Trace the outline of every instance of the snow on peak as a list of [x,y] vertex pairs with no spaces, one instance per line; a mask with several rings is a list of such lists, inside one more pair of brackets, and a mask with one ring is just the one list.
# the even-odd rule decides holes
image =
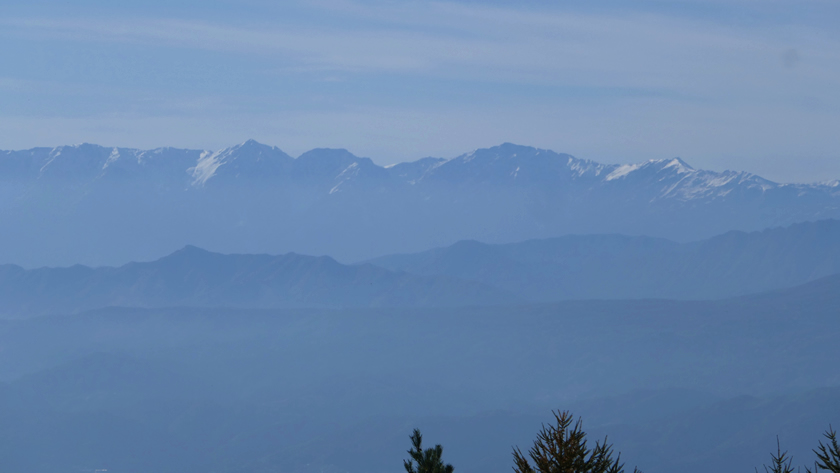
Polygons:
[[[473,160],[474,158],[475,160],[477,150],[474,150],[467,154],[466,154],[462,157],[462,161],[464,162],[468,162]],[[456,159],[458,158],[454,158],[452,159]]]
[[605,177],[605,181],[610,181],[622,178],[642,167],[642,164],[627,164],[619,166],[609,174]]
[[252,153],[256,150],[255,159],[258,161],[263,159],[263,148],[269,148],[252,139],[249,139],[241,144],[218,151],[214,152],[206,151],[202,152],[195,166],[188,169],[187,171],[193,178],[192,185],[198,187],[204,186],[208,180],[215,176],[219,167],[235,160],[240,156],[238,152],[245,150]]
[[60,156],[64,147],[56,147],[51,150],[48,155],[48,158],[45,163],[41,166],[39,170],[39,174],[43,174],[48,166],[59,156]]
[[198,160],[195,167],[188,169],[188,171],[193,177],[192,185],[199,187],[204,186],[209,179],[214,175],[219,166],[225,163],[222,156],[225,152],[229,152],[229,150],[224,150],[216,152],[203,151]]
[[107,169],[112,163],[116,161],[120,158],[120,154],[118,148],[114,147],[102,167],[103,171]]
[[658,171],[664,171],[666,170],[674,172],[679,175],[693,173],[697,171],[679,158],[671,158],[673,159],[658,160],[652,159],[642,163],[619,165],[605,177],[605,181],[610,181],[623,178],[636,171],[644,168],[645,169],[652,167]]
[[694,169],[682,160],[678,158],[672,158],[662,169],[668,169],[670,168],[675,169],[678,174],[682,174],[687,173],[694,171]]
[[585,159],[579,159],[572,156],[568,156],[567,163],[568,168],[575,173],[576,177],[581,177],[590,172],[595,176],[599,176],[601,173],[607,166]]
[[358,162],[353,162],[338,175],[334,178],[339,181],[329,192],[329,194],[333,194],[340,191],[341,185],[354,177],[358,176],[360,169]]

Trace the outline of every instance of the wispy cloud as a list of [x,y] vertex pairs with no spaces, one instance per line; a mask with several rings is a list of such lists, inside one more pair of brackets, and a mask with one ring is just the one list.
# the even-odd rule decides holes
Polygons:
[[[681,155],[699,166],[737,156],[833,156],[840,147],[835,130],[840,114],[840,29],[815,12],[834,12],[832,1],[684,0],[673,2],[622,2],[594,0],[585,4],[530,2],[524,5],[503,2],[315,0],[293,6],[266,0],[250,0],[256,10],[199,16],[140,17],[114,10],[108,15],[0,17],[0,41],[57,51],[40,71],[30,70],[28,58],[19,58],[22,74],[9,67],[0,83],[0,99],[28,111],[23,122],[4,107],[0,117],[13,133],[6,133],[0,140],[52,140],[56,129],[90,140],[141,146],[171,144],[210,148],[255,137],[298,151],[314,146],[343,146],[388,161],[431,154],[445,155],[506,140],[550,147],[597,159],[615,161]],[[121,124],[119,134],[106,124]]]
[[324,3],[320,6],[347,16],[343,25],[329,27],[292,21],[273,25],[244,26],[179,19],[57,19],[35,18],[2,20],[8,34],[26,34],[81,41],[125,42],[209,50],[261,56],[277,62],[279,68],[289,71],[338,71],[372,73],[406,73],[458,78],[612,87],[652,87],[688,91],[702,96],[704,90],[742,88],[753,91],[772,87],[786,62],[781,56],[794,47],[812,79],[833,81],[840,69],[836,64],[840,54],[840,38],[831,33],[792,25],[767,27],[732,28],[698,20],[643,13],[619,16],[601,13],[534,12],[520,9],[445,3],[364,4],[344,1]]

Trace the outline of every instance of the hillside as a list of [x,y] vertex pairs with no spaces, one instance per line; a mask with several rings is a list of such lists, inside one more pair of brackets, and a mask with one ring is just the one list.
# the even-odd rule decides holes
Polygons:
[[680,243],[658,238],[615,235],[578,235],[497,245],[468,241],[462,241],[450,246],[413,254],[393,255],[373,259],[367,262],[392,270],[398,270],[426,276],[447,276],[482,282],[516,294],[530,301],[552,301],[570,299],[668,298],[673,299],[714,299],[748,294],[795,286],[823,277],[840,273],[840,220],[824,220],[747,233],[734,231],[700,241]]
[[245,472],[392,471],[401,464],[412,427],[419,427],[430,441],[443,443],[449,460],[462,471],[509,472],[511,446],[527,447],[551,409],[574,409],[594,437],[609,435],[627,462],[653,473],[676,471],[699,473],[728,466],[741,471],[767,462],[777,436],[803,464],[823,430],[839,416],[836,332],[840,329],[840,280],[831,277],[796,289],[721,301],[578,301],[534,306],[402,309],[285,310],[187,309],[106,309],[65,316],[0,321],[0,441],[6,447],[0,461],[3,471],[60,471],[73,464],[78,470],[105,468],[116,473],[136,471],[192,471]]
[[79,265],[66,268],[44,268],[28,270],[12,265],[0,266],[0,314],[7,317],[24,317],[52,313],[73,313],[81,310],[111,306],[136,307],[170,307],[174,306],[264,308],[314,307],[395,307],[452,306],[512,303],[518,301],[515,297],[480,283],[462,281],[448,277],[426,277],[391,271],[369,265],[345,266],[328,257],[315,257],[292,254],[279,256],[259,255],[220,255],[192,247],[185,248],[153,262],[132,263],[119,267],[92,268]]

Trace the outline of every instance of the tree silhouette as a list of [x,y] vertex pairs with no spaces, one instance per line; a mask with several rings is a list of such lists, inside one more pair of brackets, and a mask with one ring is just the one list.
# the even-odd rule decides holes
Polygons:
[[[795,470],[791,467],[792,457],[788,456],[787,451],[781,452],[779,439],[777,435],[777,452],[775,455],[771,453],[771,460],[772,458],[771,466],[763,465],[765,473],[794,473]],[[757,467],[755,472],[758,473]]]
[[[582,422],[579,418],[575,423],[571,413],[567,411],[552,411],[556,421],[556,425],[543,426],[533,446],[528,453],[534,464],[533,468],[517,446],[513,452],[515,465],[513,470],[517,473],[624,473],[623,465],[620,461],[620,453],[613,460],[613,449],[605,437],[603,443],[596,441],[595,447],[590,450],[587,446],[586,434],[582,429]],[[637,469],[633,469],[635,473],[640,473]]]
[[827,445],[823,444],[821,440],[819,446],[814,452],[818,458],[815,469],[819,468],[825,470],[831,471],[833,473],[840,473],[840,445],[838,445],[837,434],[830,425],[829,430],[824,433],[824,435],[828,441]]
[[413,433],[410,437],[413,448],[407,451],[411,458],[404,461],[404,466],[407,473],[451,473],[455,470],[451,464],[444,465],[442,461],[442,446],[440,445],[424,450],[422,448],[422,436],[419,429],[414,429]]

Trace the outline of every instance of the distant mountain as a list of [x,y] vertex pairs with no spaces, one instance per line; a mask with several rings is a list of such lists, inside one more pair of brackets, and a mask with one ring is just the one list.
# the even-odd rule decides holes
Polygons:
[[193,247],[186,247],[170,255],[150,263],[132,263],[119,267],[92,268],[79,265],[66,268],[44,268],[28,270],[12,265],[0,265],[0,316],[17,317],[53,313],[70,313],[82,310],[109,306],[142,307],[186,306],[199,307],[280,308],[299,307],[415,307],[499,304],[518,302],[518,298],[480,283],[462,281],[448,277],[425,277],[387,270],[370,265],[343,265],[328,257],[315,257],[292,254],[279,256],[259,255],[224,255],[212,253]]
[[153,258],[189,244],[227,253],[282,253],[329,254],[343,261],[355,261],[390,253],[419,251],[468,239],[499,243],[572,234],[615,233],[656,236],[687,242],[732,230],[748,231],[816,219],[840,218],[840,182],[809,185],[778,184],[744,172],[695,170],[678,158],[625,165],[605,165],[546,150],[509,144],[478,150],[450,159],[430,158],[384,167],[340,149],[313,149],[294,159],[279,149],[251,141],[216,152],[167,148],[144,150],[83,145],[0,152],[0,261],[26,265],[115,264]]
[[551,409],[570,409],[582,418],[591,439],[609,438],[627,463],[651,472],[747,471],[768,462],[779,434],[782,448],[794,454],[794,464],[807,464],[823,430],[840,422],[840,343],[840,277],[831,277],[794,289],[718,301],[577,301],[509,307],[256,310],[191,308],[143,309],[110,308],[63,316],[0,321],[0,472],[65,472],[69,471],[262,473],[267,472],[393,472],[405,456],[411,429],[420,428],[430,444],[442,443],[447,459],[463,472],[511,472],[511,447],[529,448]]
[[384,268],[426,276],[447,276],[480,282],[506,290],[532,301],[551,301],[569,299],[616,298],[659,298],[700,299],[721,298],[796,286],[822,277],[840,273],[840,220],[825,220],[749,233],[735,231],[697,242],[680,243],[658,238],[615,235],[569,236],[511,244],[493,245],[464,240],[451,246],[418,253],[387,256],[367,261]]

